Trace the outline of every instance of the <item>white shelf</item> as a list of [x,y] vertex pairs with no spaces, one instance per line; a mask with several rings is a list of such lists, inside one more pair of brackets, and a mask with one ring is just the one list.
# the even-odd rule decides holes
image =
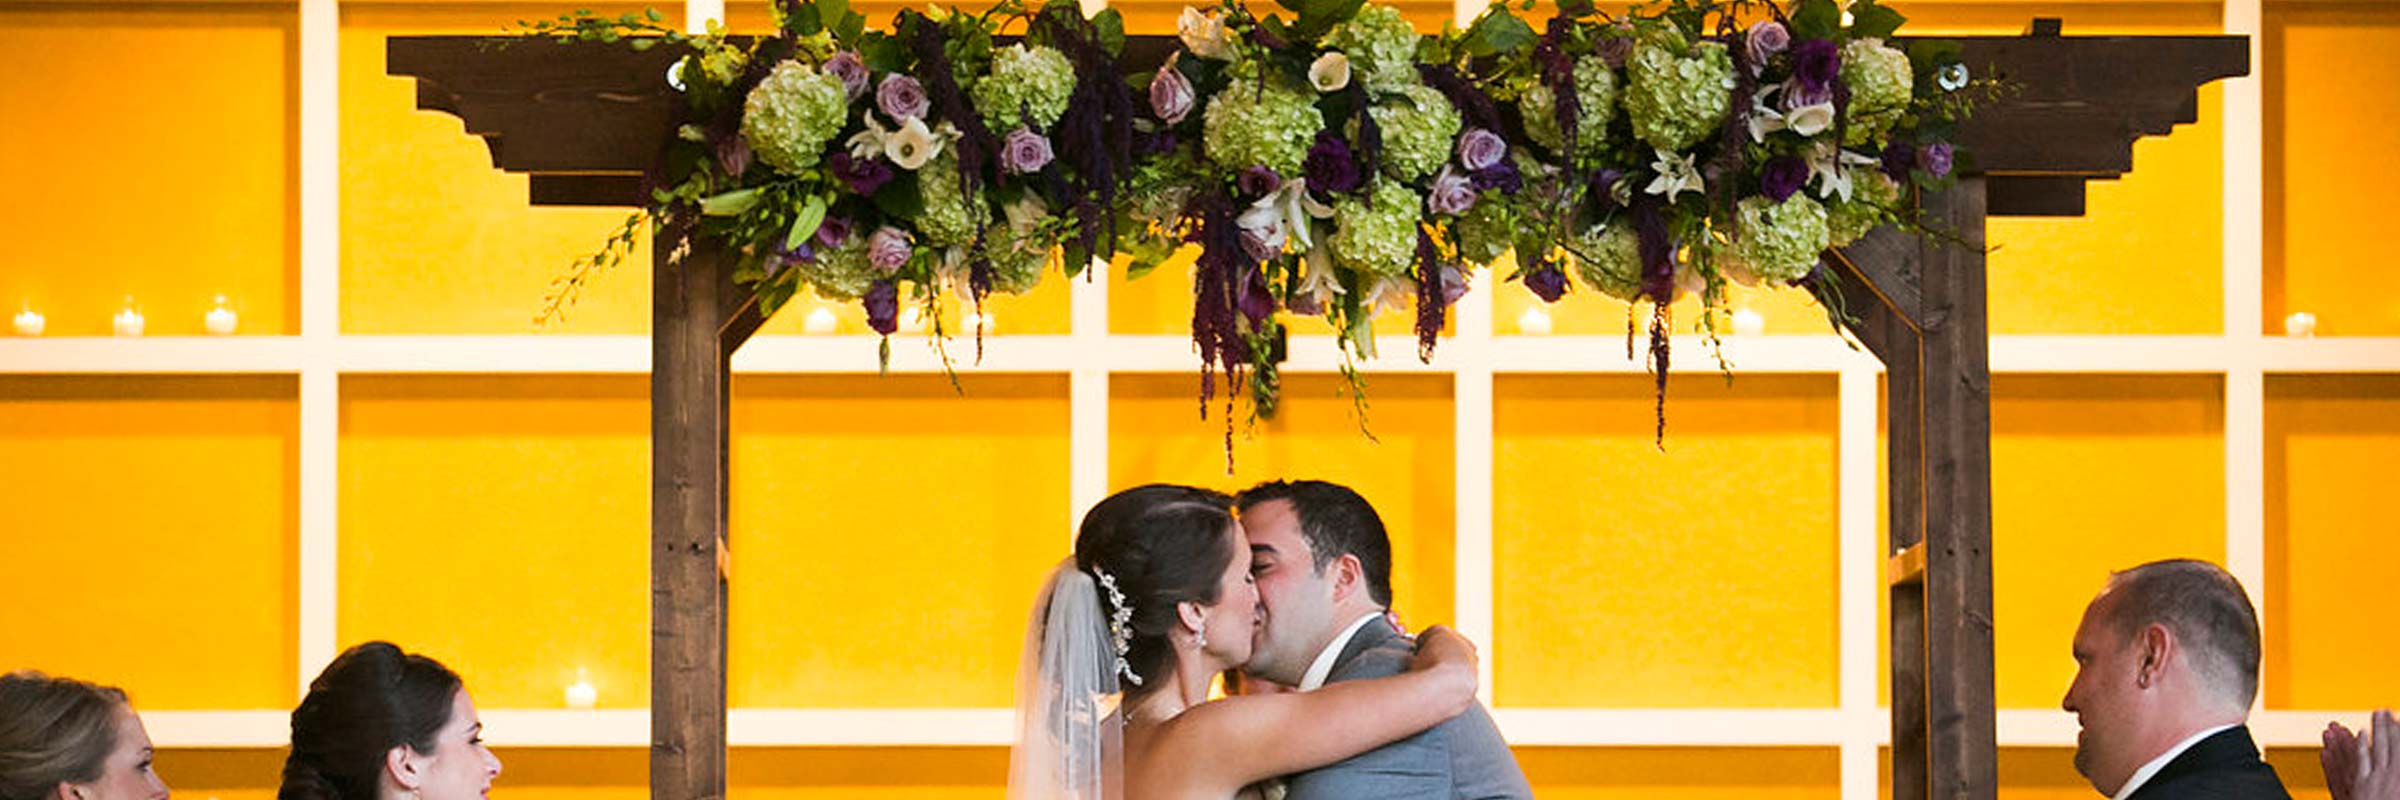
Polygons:
[[[294,373],[322,364],[342,373],[640,374],[649,372],[651,344],[646,336],[344,336],[321,340],[273,336],[0,338],[0,374]],[[1995,336],[1989,354],[1994,373],[2209,374],[2253,370],[2274,374],[2400,373],[2400,337],[2294,339],[2205,336]],[[1418,362],[1413,335],[1378,336],[1379,358],[1358,360],[1357,368],[1370,373],[1452,374],[1467,366],[1502,374],[1640,374],[1648,370],[1640,351],[1628,360],[1622,336],[1511,336],[1444,339],[1430,364]],[[973,337],[957,337],[948,344],[952,367],[963,373],[1064,373],[1097,368],[1116,373],[1179,373],[1199,368],[1190,339],[1176,335],[1118,336],[997,336],[986,340],[983,362],[976,363]],[[759,374],[876,374],[878,337],[776,335],[758,337],[735,354],[735,372]],[[1875,358],[1831,335],[1724,337],[1721,350],[1734,373],[1832,374],[1854,369],[1881,370]],[[1294,337],[1286,373],[1331,373],[1340,369],[1340,353],[1329,336]],[[890,373],[940,373],[941,357],[921,335],[893,338]],[[1703,340],[1693,335],[1674,339],[1674,370],[1679,374],[1711,374],[1719,368]]]

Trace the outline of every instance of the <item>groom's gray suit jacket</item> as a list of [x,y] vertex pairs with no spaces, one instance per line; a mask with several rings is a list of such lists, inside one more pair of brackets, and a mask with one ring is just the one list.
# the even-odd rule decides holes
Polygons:
[[[1530,787],[1488,713],[1479,702],[1466,712],[1425,731],[1329,766],[1286,778],[1287,800],[1531,800]],[[1329,683],[1394,675],[1406,670],[1414,645],[1380,617],[1363,626],[1342,650],[1329,677]]]

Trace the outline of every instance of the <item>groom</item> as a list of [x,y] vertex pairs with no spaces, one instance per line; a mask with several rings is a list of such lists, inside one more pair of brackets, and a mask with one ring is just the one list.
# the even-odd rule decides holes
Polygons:
[[[1389,676],[1404,671],[1414,647],[1385,617],[1391,602],[1391,547],[1381,519],[1364,499],[1346,487],[1321,481],[1273,481],[1243,491],[1235,502],[1253,550],[1252,568],[1265,614],[1246,674],[1305,692],[1332,682]],[[1531,799],[1529,786],[1484,707],[1478,706],[1431,729],[1327,767],[1287,777],[1287,800],[1334,800],[1340,798]]]

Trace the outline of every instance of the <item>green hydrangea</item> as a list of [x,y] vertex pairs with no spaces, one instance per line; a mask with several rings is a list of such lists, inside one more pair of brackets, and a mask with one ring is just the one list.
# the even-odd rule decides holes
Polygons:
[[813,289],[817,295],[829,300],[848,301],[859,299],[871,288],[880,274],[872,266],[868,258],[864,235],[853,235],[840,247],[817,252],[813,260],[793,263],[800,279]]
[[1337,229],[1328,243],[1340,266],[1389,277],[1404,275],[1416,261],[1420,201],[1416,193],[1395,182],[1378,180],[1367,198],[1345,198],[1334,208]]
[[1903,52],[1887,46],[1879,39],[1860,39],[1849,42],[1842,49],[1840,75],[1852,91],[1846,112],[1845,145],[1857,146],[1879,141],[1906,110],[1913,91],[1913,75],[1910,62]]
[[1853,199],[1827,204],[1829,247],[1847,246],[1883,223],[1900,201],[1901,185],[1878,170],[1862,169],[1853,172]]
[[1238,80],[1211,99],[1204,114],[1204,145],[1207,156],[1221,167],[1234,171],[1261,164],[1285,176],[1299,175],[1308,150],[1324,123],[1311,98],[1268,81],[1265,85],[1253,80]]
[[[1607,127],[1615,118],[1620,90],[1617,74],[1597,55],[1587,55],[1577,61],[1574,69],[1575,87],[1579,102],[1577,129],[1577,156],[1588,156],[1597,153],[1604,146]],[[1554,151],[1563,147],[1563,137],[1556,120],[1554,93],[1546,86],[1537,84],[1518,99],[1527,133],[1533,140]]]
[[1691,48],[1690,55],[1679,56],[1666,45],[1645,41],[1637,44],[1627,64],[1626,108],[1636,137],[1661,150],[1681,151],[1718,132],[1729,112],[1734,67],[1723,44],[1704,41]]
[[1812,269],[1828,245],[1828,221],[1825,207],[1804,194],[1794,194],[1779,204],[1763,196],[1748,197],[1739,203],[1736,210],[1739,227],[1733,240],[1725,252],[1732,266],[1761,281],[1780,283],[1803,277]]
[[1066,109],[1076,83],[1076,77],[1068,59],[1057,50],[1041,46],[1029,47],[1019,44],[995,51],[991,73],[975,83],[972,94],[977,111],[995,131],[1012,130],[1020,119],[1029,118],[1034,128],[1045,129],[1054,124]]
[[1461,127],[1461,116],[1444,94],[1419,83],[1405,86],[1371,108],[1370,113],[1381,134],[1381,164],[1386,173],[1402,180],[1412,180],[1432,173],[1447,161]]
[[1612,223],[1585,232],[1578,236],[1573,251],[1576,256],[1575,273],[1586,286],[1607,296],[1631,303],[1640,296],[1642,285],[1642,267],[1637,236],[1628,225]]
[[1049,259],[1049,245],[1038,237],[1020,234],[1008,225],[998,225],[987,231],[984,252],[992,265],[993,291],[1004,294],[1023,294],[1037,288]]
[[1415,56],[1421,37],[1396,7],[1370,3],[1348,21],[1336,27],[1325,39],[1326,46],[1341,52],[1350,60],[1355,79],[1371,90],[1391,91],[1418,81]]
[[973,242],[977,222],[985,217],[988,211],[979,192],[971,197],[962,191],[958,164],[954,148],[945,148],[942,153],[930,160],[917,172],[923,201],[923,211],[913,222],[928,244],[938,246],[961,245]]
[[797,173],[817,165],[827,142],[838,133],[846,118],[847,91],[839,79],[795,60],[779,63],[746,98],[741,133],[761,161],[786,173]]
[[1516,220],[1510,203],[1498,197],[1491,197],[1481,201],[1456,220],[1453,229],[1461,259],[1471,264],[1489,264],[1511,249],[1514,243]]

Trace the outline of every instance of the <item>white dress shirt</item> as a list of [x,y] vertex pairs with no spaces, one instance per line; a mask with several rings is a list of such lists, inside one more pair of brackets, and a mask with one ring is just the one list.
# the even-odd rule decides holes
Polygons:
[[2237,723],[2208,728],[2194,734],[2139,768],[2126,783],[2113,796],[2113,800],[2124,800],[2130,797],[2174,759],[2204,739],[2237,726]]
[[1296,688],[1302,691],[1308,691],[1320,688],[1325,684],[1335,666],[1341,652],[1362,628],[1371,621],[1384,615],[1382,610],[1375,610],[1362,615],[1352,622],[1323,649],[1313,662]]

